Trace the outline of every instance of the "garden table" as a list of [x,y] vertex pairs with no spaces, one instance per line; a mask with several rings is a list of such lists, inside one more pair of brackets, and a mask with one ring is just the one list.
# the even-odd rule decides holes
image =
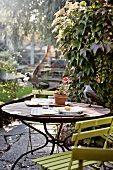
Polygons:
[[[66,144],[65,140],[63,141],[60,140],[59,137],[63,124],[64,123],[74,123],[78,121],[91,119],[96,118],[98,118],[108,116],[110,115],[110,111],[108,108],[104,108],[101,106],[93,105],[90,108],[88,104],[80,103],[67,103],[73,106],[71,107],[80,107],[84,110],[80,113],[78,110],[78,114],[76,111],[76,114],[68,112],[60,114],[61,113],[53,114],[43,114],[43,113],[35,115],[32,115],[31,112],[34,108],[39,109],[42,107],[27,106],[25,102],[19,102],[17,103],[9,104],[2,107],[2,110],[7,114],[10,116],[15,117],[13,118],[18,119],[27,126],[33,129],[43,135],[45,138],[46,139],[45,144],[42,145],[37,148],[34,149],[23,154],[17,159],[13,165],[11,170],[13,170],[15,166],[20,159],[27,154],[31,152],[33,152],[44,147],[50,142],[52,143],[52,147],[50,155],[51,154],[53,154],[55,146],[55,144],[56,144],[61,147],[64,152],[66,148],[67,149],[69,150],[68,146]],[[57,137],[55,137],[51,134],[48,132],[47,125],[49,123],[59,123],[60,125],[60,127],[58,131]],[[45,132],[43,132],[40,130],[34,127],[30,124],[25,121],[28,121],[39,122],[43,124]],[[54,106],[52,106],[51,109],[58,109],[58,107]],[[45,109],[41,109],[44,111],[45,113]],[[60,108],[62,108],[61,106]]]

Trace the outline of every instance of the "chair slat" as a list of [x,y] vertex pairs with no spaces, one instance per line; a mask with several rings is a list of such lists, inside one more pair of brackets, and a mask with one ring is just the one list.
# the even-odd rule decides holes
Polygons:
[[111,149],[96,148],[92,148],[83,147],[79,148],[73,148],[72,157],[73,160],[77,159],[78,160],[86,160],[84,159],[89,160],[95,160],[99,161],[97,160],[104,161],[113,161],[113,150]]
[[[49,164],[49,166],[51,165],[52,167],[53,165],[57,165],[58,164],[59,165],[59,163],[63,163],[65,161],[65,162],[69,162],[70,159],[71,157],[71,154],[68,155],[66,154],[66,155],[63,155],[58,157],[58,156],[54,158],[51,158],[51,159],[45,159],[45,160],[40,161],[42,165],[43,164],[44,166]],[[57,162],[59,160],[59,162]],[[60,160],[59,159],[60,159]]]
[[88,120],[84,121],[80,121],[75,124],[75,128],[77,131],[80,127],[80,125],[82,129],[85,128],[96,126],[108,124],[110,124],[113,118],[113,116],[108,117],[106,118],[107,117],[103,118],[102,118],[90,120],[86,121]]
[[53,95],[55,91],[42,90],[32,90],[32,94],[33,94],[35,98],[37,93],[38,96],[39,95]]
[[72,139],[72,141],[75,141],[77,138],[79,140],[92,137],[99,136],[105,133],[105,134],[108,133],[109,129],[109,127],[101,129],[97,129],[89,131],[81,132],[79,136],[78,136],[77,132],[76,134],[73,134]]
[[56,154],[50,155],[48,156],[35,159],[33,159],[33,163],[34,162],[45,160],[52,158],[55,158],[59,156],[70,155],[71,155],[72,151],[66,151],[68,152],[63,152]]

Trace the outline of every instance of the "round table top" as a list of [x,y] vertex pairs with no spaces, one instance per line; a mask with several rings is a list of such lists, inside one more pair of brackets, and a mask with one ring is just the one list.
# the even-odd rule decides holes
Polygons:
[[76,114],[72,113],[70,114],[69,112],[65,114],[43,114],[33,115],[31,114],[31,110],[37,107],[30,107],[25,104],[25,102],[19,102],[17,103],[9,104],[2,107],[2,110],[6,113],[10,115],[8,116],[12,116],[17,119],[22,120],[34,121],[44,123],[50,123],[48,122],[57,123],[68,123],[75,122],[77,121],[90,119],[103,117],[111,115],[110,114],[110,110],[108,108],[104,108],[101,106],[96,105],[92,105],[92,107],[89,107],[89,104],[81,103],[73,103],[72,107],[81,107],[83,110],[82,114],[80,114],[76,112]]

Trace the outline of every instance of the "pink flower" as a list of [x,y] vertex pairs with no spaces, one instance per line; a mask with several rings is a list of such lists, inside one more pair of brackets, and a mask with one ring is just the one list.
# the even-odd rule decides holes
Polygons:
[[62,80],[63,83],[69,83],[70,81],[71,80],[67,77],[64,77]]
[[60,94],[66,94],[69,88],[71,80],[67,77],[65,77],[62,79],[62,83],[60,84],[58,84],[57,88],[56,86],[57,91],[56,89],[55,93]]

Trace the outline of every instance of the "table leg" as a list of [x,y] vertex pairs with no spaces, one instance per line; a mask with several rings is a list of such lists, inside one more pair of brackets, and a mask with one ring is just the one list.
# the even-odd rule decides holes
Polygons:
[[[57,134],[56,137],[55,137],[49,133],[47,128],[46,123],[42,123],[44,124],[44,129],[46,133],[50,138],[51,139],[48,139],[51,144],[52,142],[52,148],[50,154],[51,156],[53,153],[55,148],[55,144],[59,146],[62,150],[64,153],[65,151],[65,149],[64,148],[68,149],[67,148],[66,144],[64,146],[64,143],[65,141],[60,140],[60,134],[63,124],[64,123],[61,123]],[[65,147],[65,146],[66,146],[66,147]]]
[[30,124],[25,121],[21,120],[21,122],[30,128],[41,134],[45,137],[46,141],[45,144],[42,145],[37,148],[31,150],[27,152],[26,152],[23,154],[18,158],[17,158],[12,167],[11,170],[15,170],[14,169],[19,160],[24,156],[30,153],[32,153],[37,150],[44,148],[49,142],[52,143],[52,148],[50,154],[51,155],[53,154],[55,147],[55,145],[59,145],[57,146],[61,147],[62,151],[65,152],[65,151],[64,147],[65,148],[68,150],[70,150],[66,144],[66,141],[68,137],[65,137],[67,138],[63,141],[58,138],[60,138],[60,134],[63,124],[64,123],[61,123],[57,134],[56,137],[55,137],[49,133],[47,128],[46,123],[43,123],[44,128],[45,132],[46,133],[44,133],[38,129],[34,127]]

